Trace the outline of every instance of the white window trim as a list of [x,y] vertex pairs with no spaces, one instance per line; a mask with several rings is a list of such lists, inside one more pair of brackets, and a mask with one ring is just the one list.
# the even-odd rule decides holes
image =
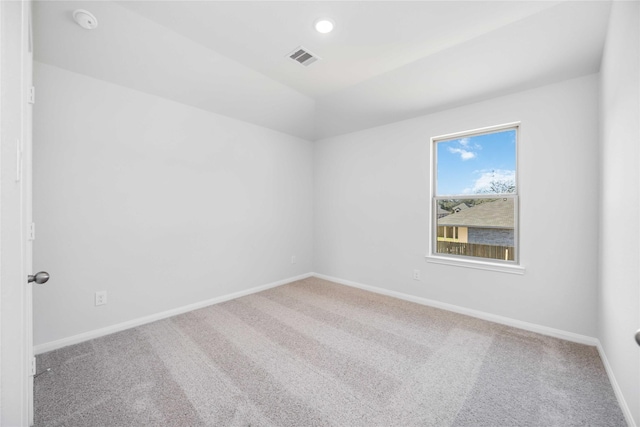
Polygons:
[[[519,232],[520,225],[519,204],[520,193],[518,176],[519,170],[519,163],[518,152],[521,136],[521,122],[513,122],[504,124],[431,137],[430,142],[430,161],[431,165],[429,190],[430,189],[429,199],[431,206],[429,210],[429,250],[425,257],[427,262],[438,264],[516,274],[524,274],[526,268],[521,264]],[[436,210],[434,200],[436,196],[436,172],[437,160],[435,156],[436,141],[446,140],[497,132],[497,131],[515,128],[517,129],[515,184],[516,183],[515,203],[516,227],[514,231],[514,242],[516,249],[516,260],[512,262],[501,262],[497,260],[486,261],[481,258],[476,258],[437,254],[435,250],[435,242],[437,237]],[[508,197],[515,197],[511,192]],[[499,197],[502,195],[493,195]]]
[[469,259],[446,257],[429,254],[425,256],[427,262],[437,264],[455,266],[475,269],[501,272],[521,275],[525,273],[525,267],[521,265],[511,264],[505,264],[483,261],[478,261],[475,259]]

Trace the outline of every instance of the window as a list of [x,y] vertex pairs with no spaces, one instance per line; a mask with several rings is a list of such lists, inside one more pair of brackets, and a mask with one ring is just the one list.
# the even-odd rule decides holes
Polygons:
[[430,257],[442,260],[451,260],[458,264],[468,262],[492,265],[517,266],[519,253],[518,246],[518,207],[517,152],[518,124],[509,124],[432,138],[432,225]]

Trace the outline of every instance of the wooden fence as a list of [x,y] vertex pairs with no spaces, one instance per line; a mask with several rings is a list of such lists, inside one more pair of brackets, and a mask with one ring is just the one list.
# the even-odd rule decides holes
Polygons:
[[500,246],[466,243],[442,241],[438,241],[436,253],[440,253],[478,257],[503,260],[509,260],[513,261],[515,252],[514,247],[510,246]]

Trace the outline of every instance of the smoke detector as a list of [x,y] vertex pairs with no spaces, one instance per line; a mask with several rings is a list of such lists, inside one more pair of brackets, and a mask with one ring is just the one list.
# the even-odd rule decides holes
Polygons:
[[321,59],[320,57],[312,53],[307,49],[301,46],[300,46],[287,55],[292,60],[304,66],[308,66],[317,61]]
[[73,12],[73,17],[75,22],[80,26],[85,29],[91,30],[97,28],[98,22],[94,15],[87,11],[82,9],[78,9]]

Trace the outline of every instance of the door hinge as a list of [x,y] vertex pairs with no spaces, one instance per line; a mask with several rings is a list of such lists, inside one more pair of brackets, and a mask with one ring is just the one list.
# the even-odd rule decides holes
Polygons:
[[35,240],[35,223],[31,223],[29,226],[28,231],[28,240],[33,241]]
[[31,371],[30,375],[32,376],[35,376],[37,371],[36,370],[36,357],[33,357],[31,361]]
[[32,86],[28,89],[28,103],[33,104],[35,103],[35,88],[36,87]]

